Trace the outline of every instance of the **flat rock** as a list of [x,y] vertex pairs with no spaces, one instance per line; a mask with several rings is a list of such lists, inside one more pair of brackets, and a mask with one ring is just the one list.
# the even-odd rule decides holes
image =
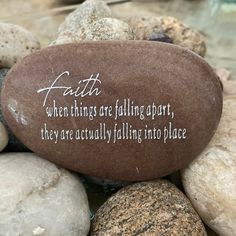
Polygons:
[[[28,148],[19,141],[12,132],[10,128],[8,126],[2,114],[1,105],[1,99],[0,101],[0,122],[2,122],[2,123],[7,130],[8,141],[7,146],[5,150],[6,151],[14,152],[15,151],[28,151]],[[9,69],[5,68],[1,69],[0,70],[0,95],[1,93],[2,84]]]
[[211,139],[217,127],[221,115],[222,105],[222,93],[220,83],[212,68],[202,59],[191,52],[175,45],[155,42],[127,41],[101,41],[53,46],[27,57],[20,63],[16,65],[6,77],[1,95],[2,101],[2,107],[5,119],[14,133],[27,147],[43,157],[61,166],[89,175],[106,179],[115,180],[133,181],[151,179],[169,174],[188,165],[206,146]]
[[3,124],[4,123],[0,122],[0,152],[7,146],[8,142],[8,134],[6,128]]
[[110,9],[104,1],[98,0],[87,0],[82,4],[74,11],[68,15],[64,21],[60,26],[58,30],[58,36],[56,40],[51,44],[60,44],[77,42],[81,41],[81,36],[88,26],[94,22],[100,19],[111,16],[111,12]]
[[13,236],[22,235],[45,235],[56,236],[60,235],[77,236],[87,236],[90,224],[90,216],[87,197],[84,188],[79,179],[65,170],[57,168],[54,164],[42,159],[31,153],[9,153],[0,155],[0,203],[0,235],[9,235]]
[[25,56],[30,54],[34,52],[40,48],[40,44],[33,34],[25,29],[17,25],[5,23],[0,23],[0,68],[9,68],[11,67],[17,62]]
[[149,16],[144,17],[140,16],[136,16],[128,19],[127,21],[135,33],[136,39],[141,40],[152,40],[156,38],[158,39],[158,35],[163,34],[167,35],[171,40],[164,36],[167,42],[172,42],[177,45],[181,46],[193,51],[201,56],[204,56],[206,52],[206,46],[202,35],[196,31],[186,26],[180,21],[174,17],[164,16],[159,17]]
[[220,235],[225,236],[235,236],[236,228],[236,181],[235,183],[236,175],[236,96],[224,99],[223,112],[221,121],[218,129],[212,140],[203,153],[184,170],[182,174],[183,185],[187,194],[198,213],[208,226]]
[[184,194],[173,185],[167,181],[161,180],[157,181],[136,183],[136,184],[125,187],[109,198],[97,212],[93,221],[91,231],[91,236],[102,235],[138,235],[142,236],[146,235],[167,236],[190,236],[207,236],[203,225],[199,217]]

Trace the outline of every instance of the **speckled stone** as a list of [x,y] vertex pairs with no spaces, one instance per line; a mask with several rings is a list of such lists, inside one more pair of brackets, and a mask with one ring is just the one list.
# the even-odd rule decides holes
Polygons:
[[211,142],[202,154],[185,169],[182,174],[183,185],[187,194],[195,208],[205,223],[221,236],[236,236],[236,155],[236,96],[225,98],[224,102],[222,118],[217,131]]
[[17,62],[25,56],[30,54],[34,52],[40,48],[40,44],[33,34],[25,29],[17,25],[5,23],[0,23],[0,68],[4,68],[5,67],[9,68],[11,67]]
[[126,23],[120,20],[112,18],[104,18],[96,21],[89,25],[84,31],[81,36],[81,39],[84,40],[96,41],[97,40],[133,40],[134,38],[134,34],[130,26]]
[[87,197],[84,187],[78,178],[67,171],[59,168],[53,164],[36,156],[32,153],[6,153],[0,155],[0,231],[0,235],[5,236],[31,236],[35,235],[48,236],[87,236],[90,225],[90,215]]
[[110,9],[104,1],[96,0],[87,0],[82,4],[74,11],[68,15],[64,21],[60,26],[58,30],[58,35],[57,39],[51,44],[61,44],[68,43],[77,42],[81,40],[81,34],[85,31],[87,27],[95,21],[101,19],[101,18],[110,17],[111,13]]
[[206,46],[203,38],[201,34],[194,30],[186,26],[180,21],[173,17],[165,16],[160,17],[148,16],[146,17],[136,16],[132,17],[127,21],[133,30],[138,40],[149,40],[153,38],[162,32],[168,36],[172,40],[174,44],[187,48],[202,56],[204,56],[206,52]]
[[110,198],[97,212],[92,224],[91,235],[94,236],[106,235],[113,236],[117,235],[132,236],[138,235],[141,236],[145,235],[166,236],[207,236],[203,225],[199,217],[184,194],[168,181],[162,180],[157,180],[159,181],[137,183],[123,188]]
[[8,134],[6,128],[2,123],[1,121],[0,123],[0,152],[7,146],[8,140]]
[[[0,103],[0,123],[1,121],[7,130],[8,136],[8,142],[7,147],[4,149],[7,151],[26,151],[30,150],[18,140],[12,132],[10,128],[8,127],[6,122],[2,114],[1,105],[1,100]],[[0,95],[1,93],[2,84],[6,75],[9,70],[10,69],[5,68],[4,69],[0,69]]]

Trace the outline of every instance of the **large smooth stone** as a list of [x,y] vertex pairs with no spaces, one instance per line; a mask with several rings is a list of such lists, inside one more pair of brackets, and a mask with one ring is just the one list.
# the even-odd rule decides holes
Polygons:
[[207,235],[202,222],[185,195],[181,191],[168,181],[162,180],[157,180],[159,181],[137,183],[126,187],[120,190],[106,201],[99,209],[96,214],[91,229],[91,236],[110,235],[134,235],[145,236],[150,235],[161,236],[165,235],[166,236],[205,236]]
[[186,192],[198,213],[205,222],[210,227],[221,236],[236,236],[236,96],[225,98],[224,102],[222,118],[218,129],[211,142],[201,155],[184,170],[182,174],[183,184]]
[[[110,179],[133,181],[156,178],[173,172],[186,166],[203,150],[210,140],[216,129],[221,115],[222,105],[222,95],[220,83],[212,68],[202,59],[191,52],[177,46],[156,42],[126,41],[118,42],[92,42],[53,46],[27,57],[9,72],[4,83],[2,93],[2,106],[6,120],[17,137],[28,147],[41,156],[59,165],[88,175]],[[54,112],[53,103],[58,108],[62,105],[63,117],[48,117],[48,109]],[[160,137],[148,131],[148,135],[145,135],[146,124],[148,129],[157,129]],[[158,114],[150,116],[149,110],[160,107]],[[90,107],[90,116],[84,111],[86,107]],[[127,112],[136,106],[136,113]],[[97,136],[90,135],[97,130]],[[178,136],[173,132],[178,128]],[[74,90],[78,90],[75,97]],[[119,114],[116,120],[117,109]],[[142,104],[144,109],[142,114]]]
[[28,236],[35,235],[66,236],[87,236],[90,225],[90,214],[86,192],[82,184],[78,178],[67,171],[59,168],[47,161],[38,157],[32,153],[25,153],[8,153],[0,155],[0,235],[9,236],[17,236],[21,235]]

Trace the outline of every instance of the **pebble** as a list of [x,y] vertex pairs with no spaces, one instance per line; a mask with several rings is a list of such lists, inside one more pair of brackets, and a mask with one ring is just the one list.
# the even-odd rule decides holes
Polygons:
[[[7,151],[12,151],[10,152],[17,151],[26,151],[30,150],[18,140],[15,136],[11,130],[8,126],[3,116],[1,108],[1,102],[0,105],[0,122],[4,125],[6,130],[7,130],[8,138],[8,143],[5,149]],[[0,70],[0,95],[1,93],[2,83],[3,83],[5,76],[6,76],[9,69],[5,68],[1,69]]]
[[33,34],[20,26],[12,24],[6,23],[0,23],[0,68],[11,68],[14,64],[27,55],[28,55],[37,50],[40,49],[40,44]]
[[163,33],[169,37],[168,41],[172,42],[177,45],[184,47],[204,57],[206,50],[206,46],[202,35],[196,31],[186,26],[180,21],[173,17],[165,16],[157,17],[151,16],[143,17],[139,16],[135,16],[128,19],[127,21],[133,30],[137,40],[151,40],[157,36]]
[[7,131],[5,127],[2,123],[1,121],[0,124],[0,152],[7,146],[8,142],[8,135]]
[[91,236],[102,235],[138,235],[140,236],[151,235],[162,236],[160,235],[170,236],[174,235],[189,236],[205,236],[207,235],[204,227],[199,217],[184,194],[168,181],[162,180],[156,180],[158,181],[146,182],[142,182],[130,185],[120,190],[107,200],[98,210],[92,223]]
[[133,40],[134,38],[134,34],[132,30],[128,24],[120,20],[112,18],[103,18],[94,22],[85,29],[81,36],[82,41],[83,40],[93,41],[100,40]]
[[214,137],[208,146],[201,155],[186,168],[182,173],[182,179],[185,190],[195,208],[205,223],[221,236],[235,236],[236,230],[236,151],[236,96],[234,96],[225,98],[224,102],[222,118],[219,126]]
[[96,0],[87,0],[82,4],[74,11],[68,15],[64,21],[60,26],[58,30],[58,35],[57,39],[50,45],[57,44],[62,44],[67,43],[78,42],[82,40],[81,37],[82,33],[86,30],[89,25],[98,20],[103,18],[110,17],[111,15],[111,11],[110,9],[104,1]]
[[223,91],[225,96],[229,96],[236,95],[236,80],[232,78],[231,72],[224,68],[216,68],[215,71],[219,78],[223,86]]
[[[107,41],[85,42],[49,47],[27,57],[7,74],[2,92],[2,107],[5,117],[9,126],[20,140],[31,150],[43,157],[63,167],[88,175],[110,180],[135,181],[153,179],[167,175],[185,167],[206,147],[214,133],[220,119],[222,107],[222,91],[218,78],[211,67],[200,57],[185,49],[172,44],[142,41]],[[60,87],[63,83],[63,88],[48,89],[55,85],[53,81]],[[88,83],[86,91],[80,89]],[[48,117],[50,110],[51,118]]]
[[75,236],[87,236],[90,225],[90,215],[87,197],[85,190],[79,179],[65,170],[57,168],[55,165],[38,157],[32,153],[8,153],[0,155],[0,219],[0,235],[18,236],[19,235],[45,235],[56,236],[60,235]]

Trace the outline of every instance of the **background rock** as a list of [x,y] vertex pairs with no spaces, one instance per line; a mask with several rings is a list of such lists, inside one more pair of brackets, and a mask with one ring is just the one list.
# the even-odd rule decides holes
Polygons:
[[27,153],[8,153],[0,155],[0,219],[0,235],[27,235],[74,236],[86,236],[89,230],[90,221],[89,216],[89,210],[87,198],[84,188],[79,179],[74,176],[65,170],[59,169],[54,165],[47,161],[40,158],[33,154]]
[[38,41],[32,33],[21,27],[17,25],[4,23],[0,23],[0,68],[4,68],[5,67],[9,68],[11,67],[22,58],[25,56],[30,54],[40,48],[40,45]]
[[111,16],[111,12],[109,8],[105,2],[104,1],[96,0],[87,0],[82,4],[74,11],[68,15],[64,21],[60,26],[58,30],[58,36],[56,40],[51,44],[57,44],[68,43],[77,42],[81,40],[81,36],[88,26],[93,23],[93,22],[102,18],[109,17]]
[[217,131],[211,142],[202,154],[183,171],[182,178],[184,187],[187,194],[196,209],[204,221],[215,231],[222,236],[235,236],[236,228],[236,147],[236,96],[225,99],[223,113],[221,121]]
[[134,34],[132,30],[128,24],[120,20],[112,18],[104,18],[98,20],[94,22],[85,29],[81,36],[82,41],[83,40],[89,40],[93,41],[100,40],[133,40],[134,38]]
[[206,52],[206,46],[203,37],[198,32],[193,30],[186,26],[180,21],[173,17],[164,16],[160,17],[151,16],[143,17],[136,16],[128,19],[127,21],[133,30],[135,35],[138,40],[150,40],[156,37],[155,35],[157,35],[161,33],[167,35],[171,39],[174,44],[187,48],[202,56],[204,56]]
[[236,80],[232,78],[231,72],[224,68],[216,68],[215,71],[219,78],[223,86],[223,89],[224,95],[229,96],[236,95]]
[[100,235],[162,235],[201,236],[206,234],[203,224],[197,214],[192,207],[189,201],[180,190],[167,181],[161,180],[156,181],[137,183],[123,188],[110,198],[97,212],[92,225],[91,236]]
[[8,135],[7,131],[5,127],[2,123],[1,121],[0,124],[0,152],[7,146],[8,140]]

